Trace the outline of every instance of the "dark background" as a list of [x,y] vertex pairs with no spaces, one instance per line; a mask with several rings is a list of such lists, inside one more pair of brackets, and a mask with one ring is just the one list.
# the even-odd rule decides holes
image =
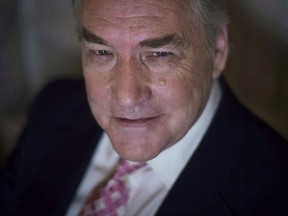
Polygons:
[[[70,0],[51,0],[47,1],[27,0],[1,0],[0,5],[0,163],[4,161],[13,148],[25,123],[29,106],[41,88],[50,81],[61,77],[74,76],[81,76],[81,70],[80,57],[77,38],[74,28],[74,23]],[[232,89],[240,100],[252,111],[288,139],[288,13],[288,0],[227,0],[231,19],[230,28],[230,55],[225,75]]]

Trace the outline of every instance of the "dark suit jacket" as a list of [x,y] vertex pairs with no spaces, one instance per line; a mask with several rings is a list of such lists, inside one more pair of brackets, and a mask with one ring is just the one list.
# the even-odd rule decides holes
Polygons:
[[[246,216],[251,215],[288,215],[288,179],[287,175],[288,157],[288,144],[267,126],[239,104],[222,79],[223,97],[213,121],[200,145],[164,201],[157,215],[179,215],[207,216],[215,215],[224,216],[241,215]],[[102,132],[90,113],[82,80],[63,80],[50,85],[42,92],[34,104],[30,113],[28,125],[24,132],[16,149],[2,174],[0,187],[1,215],[64,215],[75,193],[90,160],[94,149]]]

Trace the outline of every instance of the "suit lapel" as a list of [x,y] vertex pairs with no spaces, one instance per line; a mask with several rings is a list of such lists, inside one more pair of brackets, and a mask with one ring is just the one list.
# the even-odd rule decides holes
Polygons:
[[180,176],[164,201],[157,214],[158,216],[177,215],[219,215],[223,216],[234,215],[233,211],[229,205],[223,197],[222,190],[229,191],[243,191],[247,180],[246,175],[243,171],[247,165],[245,158],[246,147],[244,143],[247,136],[244,131],[245,123],[240,116],[235,117],[235,112],[240,107],[231,94],[225,92],[217,112],[205,136],[193,156],[188,163]]

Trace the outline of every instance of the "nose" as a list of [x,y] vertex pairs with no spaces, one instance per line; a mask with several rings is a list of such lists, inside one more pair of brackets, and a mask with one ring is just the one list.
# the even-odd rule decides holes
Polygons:
[[151,90],[149,86],[149,74],[141,64],[141,63],[136,60],[131,60],[129,61],[120,63],[117,71],[116,69],[116,74],[112,91],[119,105],[123,107],[134,107],[138,105],[142,104],[146,101],[151,97]]

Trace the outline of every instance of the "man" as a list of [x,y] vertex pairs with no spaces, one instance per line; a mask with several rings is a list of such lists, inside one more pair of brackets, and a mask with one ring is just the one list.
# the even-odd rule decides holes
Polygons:
[[267,126],[242,107],[230,92],[223,79],[219,77],[225,66],[228,51],[227,20],[222,1],[202,0],[165,1],[159,0],[83,0],[75,3],[75,10],[79,20],[79,36],[82,48],[83,71],[89,107],[86,103],[83,81],[60,81],[51,85],[44,90],[36,101],[30,114],[30,121],[2,177],[1,196],[4,212],[8,215],[96,215],[108,205],[99,198],[112,181],[122,163],[139,166],[136,171],[120,179],[126,198],[114,196],[122,204],[106,215],[181,215],[288,215],[288,209],[285,167],[287,163],[287,143]]

